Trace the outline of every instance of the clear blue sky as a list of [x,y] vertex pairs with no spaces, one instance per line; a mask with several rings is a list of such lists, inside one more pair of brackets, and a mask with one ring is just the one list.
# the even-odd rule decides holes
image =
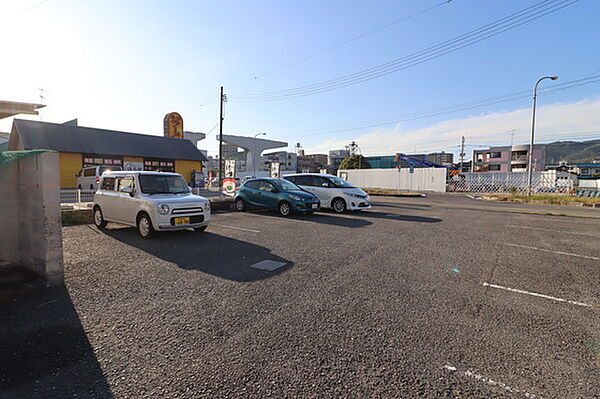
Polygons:
[[[523,26],[461,50],[393,74],[334,91],[283,101],[256,103],[235,103],[236,94],[283,90],[342,76],[412,53],[484,25],[539,2],[530,0],[457,0],[310,59],[289,66],[298,59],[441,2],[437,0],[403,1],[268,1],[48,0],[0,1],[0,12],[10,20],[0,28],[3,39],[8,41],[0,68],[1,99],[38,101],[38,87],[47,90],[43,120],[59,122],[77,117],[82,125],[162,135],[162,118],[167,112],[176,111],[183,115],[186,130],[207,132],[218,120],[218,87],[222,84],[232,101],[226,105],[225,133],[244,135],[267,132],[269,138],[301,143],[305,148],[320,151],[356,138],[367,154],[377,154],[445,149],[454,151],[460,135],[467,134],[467,142],[508,144],[510,131],[514,128],[516,137],[526,137],[528,99],[377,128],[368,128],[323,135],[314,134],[363,121],[399,120],[403,115],[485,99],[529,89],[538,77],[552,73],[561,76],[559,83],[584,77],[600,69],[598,46],[600,1],[585,0]],[[540,97],[541,118],[563,112],[558,120],[568,119],[580,100],[586,107],[572,124],[546,125],[547,132],[600,130],[598,104],[600,84],[595,84]],[[216,151],[215,128],[201,147]],[[470,127],[477,137],[491,135],[484,140],[469,139]],[[9,130],[11,121],[2,121],[0,130]],[[543,111],[545,106],[555,105],[560,111]],[[487,114],[493,123],[484,127]]]

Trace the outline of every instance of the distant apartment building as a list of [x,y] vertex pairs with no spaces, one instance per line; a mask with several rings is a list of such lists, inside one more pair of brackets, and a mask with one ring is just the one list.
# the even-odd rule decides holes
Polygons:
[[350,155],[349,151],[346,148],[341,150],[333,150],[329,151],[328,158],[328,169],[330,173],[336,173],[342,161]]
[[[398,166],[402,168],[407,168],[410,166],[408,162],[403,161],[397,162],[395,160],[395,155],[390,155],[388,156],[370,156],[364,158],[368,161],[372,168],[394,168]],[[422,154],[407,154],[408,157],[431,162],[447,166],[453,166],[453,153],[437,152],[436,153]]]
[[296,172],[298,168],[297,154],[293,152],[280,151],[271,153],[261,156],[261,164],[263,168],[262,170],[270,170],[270,163],[280,163],[280,172]]
[[[473,150],[473,155],[472,172],[524,172],[527,170],[529,145],[516,145],[512,146],[491,147],[486,149]],[[546,158],[546,144],[534,145],[533,152],[533,171],[544,171],[546,166],[545,164]]]
[[305,156],[303,152],[302,155],[298,155],[297,159],[298,167],[298,172],[313,173],[319,173],[321,169],[326,169],[328,161],[328,155],[324,154],[309,154]]

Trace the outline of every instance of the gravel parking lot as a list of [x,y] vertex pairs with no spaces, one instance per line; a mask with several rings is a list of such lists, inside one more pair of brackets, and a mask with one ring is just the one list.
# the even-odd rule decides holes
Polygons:
[[[326,212],[282,218],[271,212],[217,213],[206,233],[182,232],[162,233],[152,240],[141,240],[134,229],[113,225],[103,232],[87,225],[63,228],[66,287],[0,306],[0,398],[94,396],[99,398],[300,397],[600,398],[600,214],[599,210],[484,202],[458,195],[432,195],[425,198],[375,198],[372,210],[340,215]],[[273,271],[258,270],[251,266],[266,259],[286,264]],[[547,212],[564,213],[572,216],[549,216]]]

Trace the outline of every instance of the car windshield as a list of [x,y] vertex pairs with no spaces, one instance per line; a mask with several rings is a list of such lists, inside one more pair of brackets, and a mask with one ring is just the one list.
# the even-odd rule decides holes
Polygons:
[[140,175],[139,180],[141,191],[146,194],[157,194],[161,193],[170,194],[175,194],[188,193],[189,189],[185,181],[181,176],[173,175],[163,175],[153,174],[151,175]]
[[343,188],[355,188],[355,187],[345,180],[338,177],[330,177],[330,179],[334,184],[336,187]]
[[283,191],[296,190],[302,190],[300,187],[293,183],[287,180],[281,179],[277,181],[278,184]]

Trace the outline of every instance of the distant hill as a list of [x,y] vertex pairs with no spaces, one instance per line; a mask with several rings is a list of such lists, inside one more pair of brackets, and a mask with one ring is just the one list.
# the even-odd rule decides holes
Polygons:
[[560,141],[547,144],[546,155],[546,164],[557,164],[561,161],[566,161],[569,163],[585,163],[592,162],[595,158],[600,160],[600,140],[591,140],[582,142],[568,141]]

